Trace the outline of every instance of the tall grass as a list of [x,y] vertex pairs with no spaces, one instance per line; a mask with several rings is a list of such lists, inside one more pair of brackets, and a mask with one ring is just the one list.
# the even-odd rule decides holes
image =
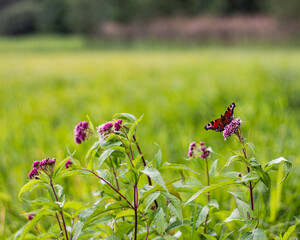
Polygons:
[[[236,102],[235,115],[243,120],[244,135],[256,145],[259,159],[263,164],[282,154],[294,164],[290,177],[281,186],[274,185],[268,194],[260,194],[258,185],[256,203],[261,202],[261,214],[268,215],[268,222],[261,223],[268,227],[284,231],[293,217],[300,215],[299,191],[300,187],[300,159],[299,155],[300,129],[300,48],[258,48],[234,47],[186,48],[154,51],[146,50],[118,50],[85,49],[79,40],[74,38],[71,42],[60,40],[52,50],[42,51],[50,42],[38,49],[29,47],[24,51],[24,45],[31,46],[30,40],[17,48],[6,40],[0,40],[0,163],[0,235],[6,236],[16,231],[25,219],[21,205],[17,198],[17,193],[26,180],[33,160],[40,160],[46,157],[54,157],[61,159],[66,156],[67,146],[72,152],[76,147],[73,138],[73,127],[88,114],[93,121],[101,123],[110,119],[115,112],[128,112],[138,116],[144,114],[143,123],[139,132],[144,136],[141,142],[146,158],[157,151],[156,142],[162,147],[163,158],[169,162],[184,162],[189,144],[194,139],[205,141],[215,152],[228,156],[228,147],[234,147],[234,142],[229,140],[225,143],[220,133],[204,131],[204,125],[223,114],[229,104]],[[96,186],[82,184],[78,178],[76,184],[77,188],[67,188],[73,195],[88,202],[89,194]],[[215,193],[222,202],[223,207],[228,209],[233,204],[228,195],[220,191]],[[220,157],[220,167],[224,165],[226,158]],[[67,180],[62,184],[71,186],[72,180]],[[69,44],[69,50],[63,50]],[[286,223],[277,226],[280,221]],[[29,210],[25,203],[23,208]],[[264,205],[265,200],[269,203]]]

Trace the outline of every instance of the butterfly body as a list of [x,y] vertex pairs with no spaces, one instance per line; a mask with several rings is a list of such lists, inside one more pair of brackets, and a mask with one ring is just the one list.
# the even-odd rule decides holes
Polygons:
[[215,120],[210,122],[210,123],[205,126],[206,131],[207,130],[212,129],[210,130],[214,130],[218,132],[222,132],[224,129],[226,125],[227,125],[234,119],[233,114],[234,109],[236,105],[234,104],[236,103],[232,103],[227,109],[224,115],[221,115],[221,118]]

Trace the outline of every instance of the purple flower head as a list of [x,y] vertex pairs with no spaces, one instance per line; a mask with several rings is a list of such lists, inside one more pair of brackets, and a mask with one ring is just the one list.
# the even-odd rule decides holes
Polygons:
[[225,126],[223,133],[224,140],[225,140],[233,134],[238,132],[240,129],[242,121],[238,118],[234,118],[227,126]]
[[71,160],[67,160],[65,164],[66,169],[68,169],[70,166],[71,168],[72,162]]
[[42,167],[48,165],[49,158],[47,158],[45,159],[40,162],[40,166]]
[[107,122],[103,124],[98,127],[97,128],[97,132],[98,132],[100,136],[104,136],[105,134],[110,132],[113,126],[113,123],[111,122]]
[[28,220],[31,221],[35,216],[35,214],[29,214],[28,216]]
[[56,161],[56,159],[54,157],[53,159],[49,159],[48,161],[48,165],[54,165]]
[[196,142],[191,142],[189,146],[189,150],[188,155],[189,157],[193,157],[194,155],[194,151],[196,148]]
[[202,146],[205,145],[205,142],[200,142],[201,147]]
[[208,148],[204,145],[205,143],[202,144],[202,146],[200,142],[201,148],[200,149],[202,152],[200,156],[202,159],[206,159],[210,154],[210,151],[206,149]]
[[29,178],[31,179],[38,175],[38,169],[37,168],[33,168],[28,175]]
[[115,131],[119,131],[121,127],[122,121],[122,119],[117,120],[114,124],[114,127]]
[[34,168],[38,168],[40,165],[40,161],[34,161],[33,166]]
[[89,128],[88,122],[84,121],[76,125],[75,130],[74,129],[75,136],[74,138],[76,143],[79,144],[87,139],[87,136],[86,131],[88,131],[88,126]]
[[241,172],[240,174],[239,172],[237,175],[238,178],[241,178],[242,176]]

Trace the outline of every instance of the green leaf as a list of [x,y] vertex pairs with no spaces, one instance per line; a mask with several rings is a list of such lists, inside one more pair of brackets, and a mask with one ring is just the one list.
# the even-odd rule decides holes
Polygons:
[[101,154],[99,158],[98,157],[95,163],[96,163],[96,169],[100,169],[100,168],[103,163],[115,150],[116,149],[109,148],[107,149],[105,149]]
[[164,197],[170,201],[170,211],[179,219],[177,220],[183,221],[183,215],[181,207],[180,200],[176,197],[175,196],[165,192],[161,192],[161,193]]
[[43,210],[45,209],[42,210],[36,214],[32,220],[27,222],[27,223],[24,227],[21,234],[19,239],[21,240],[25,239],[26,236],[29,232],[34,226],[35,225],[45,216],[51,216],[52,214],[52,212],[47,210]]
[[211,240],[216,240],[218,239],[213,236],[207,234],[201,233],[204,237],[205,236],[206,239]]
[[172,222],[165,231],[168,232],[173,229],[186,225],[190,225],[191,223],[190,221],[186,220],[181,221],[177,220],[173,222]]
[[80,221],[78,221],[74,224],[73,231],[73,235],[72,240],[77,240],[80,235],[80,234],[82,231],[83,225],[84,227],[84,222]]
[[201,211],[196,221],[196,229],[198,229],[201,224],[204,223],[205,220],[207,216],[209,211],[209,207],[208,206],[204,206],[201,210]]
[[143,114],[141,117],[137,119],[131,127],[128,133],[128,140],[130,144],[132,141],[133,136],[137,127],[137,126],[142,119],[143,118]]
[[117,113],[113,115],[113,119],[122,119],[130,123],[134,123],[137,120],[135,116],[128,113]]
[[106,169],[99,169],[101,170],[96,170],[97,174],[105,180],[111,184],[112,184],[112,179],[113,179],[112,175],[110,171]]
[[[121,221],[123,222],[118,223],[117,229],[116,230],[115,235],[121,238],[122,240],[124,235],[126,235],[126,237],[133,228],[134,228],[134,224],[126,221]],[[133,211],[132,209],[131,211]]]
[[[149,190],[146,192],[142,194],[144,195],[139,195],[141,204],[150,194],[151,194],[155,192],[162,191],[165,189],[160,186],[161,185],[157,185],[155,186],[151,186]],[[172,184],[176,182],[181,180],[181,178],[177,179],[175,179],[171,181],[167,182],[166,181],[166,186],[168,189],[169,193],[173,194],[174,195],[180,199],[181,199],[180,195],[179,194],[176,190]]]
[[156,226],[157,231],[161,236],[164,233],[168,225],[166,221],[164,212],[162,208],[160,208],[160,209],[155,217],[154,222]]
[[212,206],[216,208],[217,209],[219,209],[219,205],[217,201],[218,200],[213,199],[209,201],[208,206]]
[[149,167],[150,166],[146,166],[142,171],[141,169],[141,172],[147,175],[156,182],[168,192],[168,190],[162,177],[160,172],[157,169]]
[[285,232],[285,234],[283,236],[282,240],[288,240],[289,237],[293,231],[295,231],[297,224],[298,226],[298,221],[296,221],[296,223],[288,228],[287,232]]
[[157,199],[157,198],[160,194],[160,192],[155,192],[151,194],[147,197],[146,202],[146,208],[144,209],[148,209],[150,205],[152,205],[155,199]]
[[246,182],[246,183],[253,180],[259,180],[260,178],[260,176],[255,172],[251,172],[245,175],[241,178],[241,182]]
[[121,238],[115,235],[112,235],[110,236],[104,239],[107,240],[121,240]]
[[156,153],[154,158],[155,160],[155,164],[156,168],[160,169],[159,168],[161,167],[162,163],[162,153],[160,148],[159,148],[157,153]]
[[240,214],[238,208],[237,208],[233,210],[230,216],[223,221],[223,223],[225,223],[233,221],[244,221],[240,216]]
[[163,165],[163,166],[160,167],[160,170],[172,169],[177,170],[186,170],[191,171],[197,174],[197,175],[201,175],[195,171],[194,170],[190,168],[185,166],[185,165],[178,164],[165,162]]
[[234,196],[236,201],[237,207],[239,211],[240,215],[244,220],[248,220],[249,216],[248,215],[249,213],[251,217],[255,217],[255,214],[254,213],[249,206],[249,204],[241,200],[238,195],[235,194],[237,193],[232,193]]
[[80,202],[72,201],[68,201],[66,204],[65,202],[64,209],[72,209],[76,211],[77,211],[83,208],[84,206],[84,204]]
[[210,167],[209,174],[212,178],[213,177],[217,176],[217,167],[218,159],[216,159],[212,164]]
[[116,219],[119,218],[123,217],[134,216],[135,214],[134,210],[132,209],[128,209],[120,212],[116,215]]
[[271,184],[271,180],[269,174],[264,170],[263,169],[261,166],[261,164],[258,164],[255,160],[251,160],[250,163],[251,168],[255,170],[258,174],[260,177],[260,178],[264,184],[265,184],[268,189],[270,189]]
[[23,200],[21,198],[22,194],[28,191],[32,191],[34,188],[39,187],[44,187],[44,183],[45,184],[43,180],[39,179],[33,179],[35,180],[31,180],[24,185],[20,190],[18,196],[19,200]]
[[235,156],[231,156],[227,161],[224,167],[227,167],[233,162],[239,161],[245,163],[247,165],[249,164],[247,159],[243,156],[239,155],[233,155]]
[[244,233],[240,238],[239,240],[267,240],[267,239],[266,235],[262,229],[255,229],[249,232]]
[[196,199],[197,198],[202,194],[209,192],[222,187],[231,185],[238,184],[237,182],[222,182],[215,184],[205,187],[199,191],[197,192],[189,199],[188,200],[185,204],[185,206],[189,203]]
[[278,170],[278,165],[282,163],[286,165],[287,169],[287,174],[285,176],[280,182],[281,183],[288,177],[290,170],[292,166],[292,163],[284,158],[285,157],[282,157],[278,158],[269,162],[270,163],[267,163],[265,167],[265,171],[268,172],[271,170]]

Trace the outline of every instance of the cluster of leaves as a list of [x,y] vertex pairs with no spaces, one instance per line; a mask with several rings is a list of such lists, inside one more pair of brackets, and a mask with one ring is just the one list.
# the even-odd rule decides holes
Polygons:
[[[218,172],[217,167],[218,160],[213,161],[209,170],[207,165],[206,174],[210,176],[211,184],[201,184],[201,179],[205,174],[205,161],[197,157],[190,158],[194,167],[190,168],[185,165],[163,162],[161,150],[150,160],[146,160],[139,144],[136,134],[136,129],[142,118],[137,119],[132,115],[123,113],[114,115],[112,123],[121,122],[119,129],[99,133],[89,121],[89,140],[94,142],[85,157],[86,166],[82,166],[81,162],[72,154],[55,165],[52,172],[48,175],[42,174],[25,184],[19,194],[19,198],[29,203],[35,210],[27,214],[34,214],[33,218],[11,238],[14,239],[107,239],[111,240],[130,239],[164,239],[168,240],[177,239],[197,239],[201,236],[207,239],[227,239],[233,236],[232,229],[225,227],[230,223],[235,221],[244,223],[237,232],[240,239],[246,240],[253,239],[267,239],[265,231],[261,229],[257,212],[249,204],[243,191],[231,192],[236,202],[236,208],[224,219],[218,201],[209,197],[206,202],[200,197],[208,195],[213,191],[222,187],[235,185],[253,189],[261,181],[268,189],[271,185],[270,170],[278,170],[278,165],[285,164],[289,171],[291,163],[282,157],[272,161],[263,168],[253,157],[249,159],[241,153],[230,158],[222,170]],[[64,195],[64,190],[61,185],[55,184],[60,178],[79,176],[83,179],[88,176],[94,177],[100,189],[92,194],[96,200],[91,204],[74,201],[66,201],[69,197]],[[249,170],[245,176],[237,176],[237,172],[224,172],[225,168],[237,161],[244,163]],[[49,198],[41,197],[31,200],[23,199],[23,194],[34,189],[41,189],[49,193]],[[166,170],[180,172],[181,177],[167,182],[161,173]],[[273,239],[287,239],[296,228],[297,222],[282,236],[273,236]],[[48,225],[47,229],[38,222],[42,220],[57,221],[57,224]],[[183,209],[190,209],[190,216],[185,215]],[[218,223],[210,226],[213,219],[218,219]]]

